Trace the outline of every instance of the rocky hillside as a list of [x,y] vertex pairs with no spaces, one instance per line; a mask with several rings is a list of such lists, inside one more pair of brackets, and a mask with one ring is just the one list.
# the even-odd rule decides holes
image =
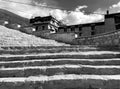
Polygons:
[[24,18],[13,13],[9,11],[2,9],[0,9],[0,21],[4,21],[2,20],[7,21],[11,24],[15,24],[14,23],[16,24],[27,25],[29,24],[29,19],[25,18]]
[[3,26],[0,26],[0,46],[61,46],[66,44],[56,42],[52,40],[46,40],[39,37],[34,37],[36,36],[26,34],[12,29],[9,29]]

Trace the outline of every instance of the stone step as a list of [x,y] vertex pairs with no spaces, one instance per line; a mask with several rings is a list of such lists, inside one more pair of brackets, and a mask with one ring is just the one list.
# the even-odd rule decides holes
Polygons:
[[82,46],[50,46],[46,47],[42,46],[44,47],[1,47],[0,53],[1,55],[4,54],[15,54],[13,55],[18,54],[22,54],[37,53],[53,53],[68,52],[72,52],[87,51],[95,51],[98,49],[96,47]]
[[[0,55],[0,89],[120,89],[120,58],[120,54],[119,52],[105,51],[98,51],[91,49],[87,50],[86,48],[85,50],[78,48],[70,48],[68,47],[67,49],[57,48],[57,52],[54,48],[52,49],[48,47],[44,49],[40,48],[36,51],[33,49],[26,49],[27,51],[21,49],[19,50],[14,48],[9,50],[8,48],[8,54]],[[10,55],[9,51],[14,51]],[[20,53],[16,53],[17,51],[21,51],[20,52]],[[36,54],[37,51],[40,53]],[[22,51],[21,50],[23,50],[23,52],[24,53],[21,53]],[[52,51],[55,50],[55,53]],[[21,54],[22,55],[17,55],[17,54]]]
[[61,75],[45,76],[40,76],[24,77],[15,77],[17,78],[10,77],[4,78],[0,78],[0,89],[120,89],[120,75],[75,75],[71,74],[73,75]]
[[88,45],[90,46],[86,45],[87,46],[83,45],[71,45],[67,46],[38,46],[34,47],[36,46],[32,46],[26,47],[28,46],[21,46],[23,47],[19,46],[10,46],[12,47],[8,46],[8,47],[1,46],[1,49],[8,50],[32,50],[37,49],[35,50],[40,49],[58,49],[56,48],[61,49],[74,48],[87,49],[97,49],[97,47],[93,45]]
[[56,66],[34,66],[24,67],[8,68],[0,68],[0,76],[1,78],[6,77],[27,77],[31,76],[44,75],[50,76],[54,75],[58,75],[63,74],[61,75],[68,74],[79,74],[77,75],[84,74],[99,75],[116,75],[120,74],[120,66],[112,66],[108,65],[110,66],[103,65],[105,66],[101,66],[85,65],[58,65]]
[[27,60],[42,59],[62,59],[60,58],[64,59],[63,58],[69,59],[67,58],[80,59],[105,59],[116,58],[120,58],[120,52],[105,51],[91,51],[87,52],[70,52],[56,53],[47,53],[33,54],[19,55],[0,55],[0,61],[13,61],[17,60],[15,61],[20,60]]
[[7,68],[12,67],[10,68],[15,67],[20,67],[35,66],[50,66],[54,65],[52,66],[59,65],[64,65],[68,64],[75,65],[81,65],[79,64],[84,65],[104,65],[102,66],[106,65],[110,65],[108,66],[113,65],[111,66],[116,65],[120,65],[120,59],[119,58],[116,58],[112,59],[42,59],[30,60],[26,60],[12,61],[0,61],[0,68]]

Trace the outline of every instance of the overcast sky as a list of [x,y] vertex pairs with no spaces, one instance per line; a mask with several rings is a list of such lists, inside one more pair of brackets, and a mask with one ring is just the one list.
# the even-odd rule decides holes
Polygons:
[[[86,5],[90,8],[87,8],[87,10],[92,11],[94,11],[98,9],[99,8],[103,9],[107,9],[108,8],[114,4],[117,4],[120,0],[52,0],[52,1],[56,1],[54,2],[58,3],[59,6],[65,9],[70,10],[71,10],[77,7],[78,6]],[[51,0],[48,0],[50,1],[51,1]]]
[[[12,2],[5,2],[5,0],[0,0],[0,8],[8,10],[13,12],[19,15],[24,17],[29,18],[37,16],[46,16],[51,15],[60,20],[66,24],[70,25],[73,24],[77,24],[88,23],[102,21],[104,20],[104,15],[99,15],[105,13],[107,9],[109,9],[111,14],[112,13],[120,12],[120,0],[9,0],[11,1],[20,2],[29,4],[33,4],[34,6],[25,5]],[[58,8],[59,9],[52,9],[50,8],[38,7],[42,5],[46,6],[50,6]],[[94,13],[101,13],[99,14],[92,14]],[[87,13],[87,12],[91,12],[92,13]]]

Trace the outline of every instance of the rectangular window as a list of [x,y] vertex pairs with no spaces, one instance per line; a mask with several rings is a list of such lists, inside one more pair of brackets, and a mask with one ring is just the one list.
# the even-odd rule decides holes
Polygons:
[[38,31],[39,27],[37,25],[36,27],[36,31]]
[[79,27],[79,31],[82,31],[82,27]]
[[91,35],[95,35],[95,26],[93,26],[95,25],[91,26]]
[[116,26],[116,30],[120,29],[120,24],[119,24],[117,25]]
[[67,30],[68,29],[64,28],[64,32],[67,32]]
[[93,31],[92,30],[91,35],[95,35],[95,32]]
[[73,26],[71,29],[71,32],[74,32],[75,30],[75,28]]
[[82,36],[82,33],[79,33],[79,36]]
[[120,23],[120,16],[116,16],[115,18],[115,22],[116,24]]
[[95,26],[91,26],[91,30],[95,30]]
[[45,26],[42,26],[42,30],[45,30]]

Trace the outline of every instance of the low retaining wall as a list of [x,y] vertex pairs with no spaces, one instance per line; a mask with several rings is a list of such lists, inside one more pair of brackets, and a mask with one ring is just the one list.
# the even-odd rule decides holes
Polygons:
[[82,79],[78,80],[61,80],[45,81],[41,82],[43,81],[34,81],[18,82],[1,82],[0,85],[0,89],[120,89],[120,80],[102,80],[98,79],[100,80],[95,79],[97,80],[93,79]]
[[97,45],[98,46],[111,45],[109,46],[118,45],[119,47],[120,43],[119,45],[120,41],[120,30],[118,31],[116,31],[108,33],[95,36],[91,37],[85,37],[74,39],[74,42],[73,43],[81,45]]

